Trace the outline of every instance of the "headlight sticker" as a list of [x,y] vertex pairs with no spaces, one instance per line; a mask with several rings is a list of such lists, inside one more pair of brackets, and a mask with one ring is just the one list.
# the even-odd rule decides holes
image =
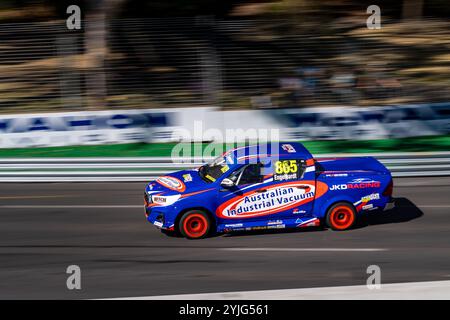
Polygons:
[[161,176],[163,177],[159,177],[156,181],[167,188],[168,188],[175,191],[184,192],[186,187],[184,183],[178,179],[174,177],[168,176]]

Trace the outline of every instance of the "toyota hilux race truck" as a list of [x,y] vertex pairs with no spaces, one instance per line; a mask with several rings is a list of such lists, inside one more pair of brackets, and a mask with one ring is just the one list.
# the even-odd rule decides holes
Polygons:
[[334,230],[340,231],[349,229],[353,226],[359,215],[372,210],[386,210],[393,207],[393,181],[389,170],[377,160],[371,157],[331,158],[315,159],[309,151],[300,143],[269,143],[237,148],[226,152],[211,162],[196,169],[179,171],[160,177],[146,186],[144,200],[147,220],[165,233],[177,233],[189,239],[203,238],[213,233],[266,229],[295,228],[324,225]]

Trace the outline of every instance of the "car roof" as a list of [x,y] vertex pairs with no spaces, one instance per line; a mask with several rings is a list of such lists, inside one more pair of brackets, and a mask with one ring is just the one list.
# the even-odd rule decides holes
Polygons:
[[311,153],[300,143],[294,142],[276,142],[272,143],[268,143],[251,145],[239,147],[230,150],[225,153],[224,156],[232,156],[233,159],[237,159],[239,163],[244,163],[250,160],[268,158],[295,159],[311,159],[312,157]]

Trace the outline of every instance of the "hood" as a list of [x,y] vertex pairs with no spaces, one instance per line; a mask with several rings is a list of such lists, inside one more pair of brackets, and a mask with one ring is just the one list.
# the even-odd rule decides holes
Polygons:
[[156,180],[148,184],[146,190],[147,192],[156,193],[160,193],[163,195],[167,195],[182,194],[194,192],[205,188],[211,185],[211,184],[204,181],[199,175],[197,170],[182,170],[160,177]]

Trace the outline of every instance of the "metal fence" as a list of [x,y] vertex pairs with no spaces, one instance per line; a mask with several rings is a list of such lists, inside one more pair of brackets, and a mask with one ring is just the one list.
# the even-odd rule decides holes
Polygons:
[[99,21],[84,21],[82,31],[68,31],[64,21],[33,23],[0,24],[0,112],[61,111],[87,109],[217,105],[225,108],[270,107],[299,107],[321,105],[370,105],[415,102],[446,101],[449,97],[448,84],[450,73],[448,69],[450,42],[448,31],[448,21],[426,20],[419,26],[384,20],[382,32],[365,30],[365,20],[351,24],[336,21],[316,24],[276,20],[219,20],[208,17],[197,18],[145,19]]
[[[139,157],[135,158],[56,158],[0,159],[0,182],[93,182],[148,181],[153,180],[157,177],[174,171],[199,167],[205,161],[212,160],[208,158],[177,158],[173,159],[169,157]],[[440,153],[398,153],[372,154],[389,169],[394,177],[446,176],[450,176],[450,151]],[[354,154],[321,154],[318,159],[326,157],[358,156]]]

